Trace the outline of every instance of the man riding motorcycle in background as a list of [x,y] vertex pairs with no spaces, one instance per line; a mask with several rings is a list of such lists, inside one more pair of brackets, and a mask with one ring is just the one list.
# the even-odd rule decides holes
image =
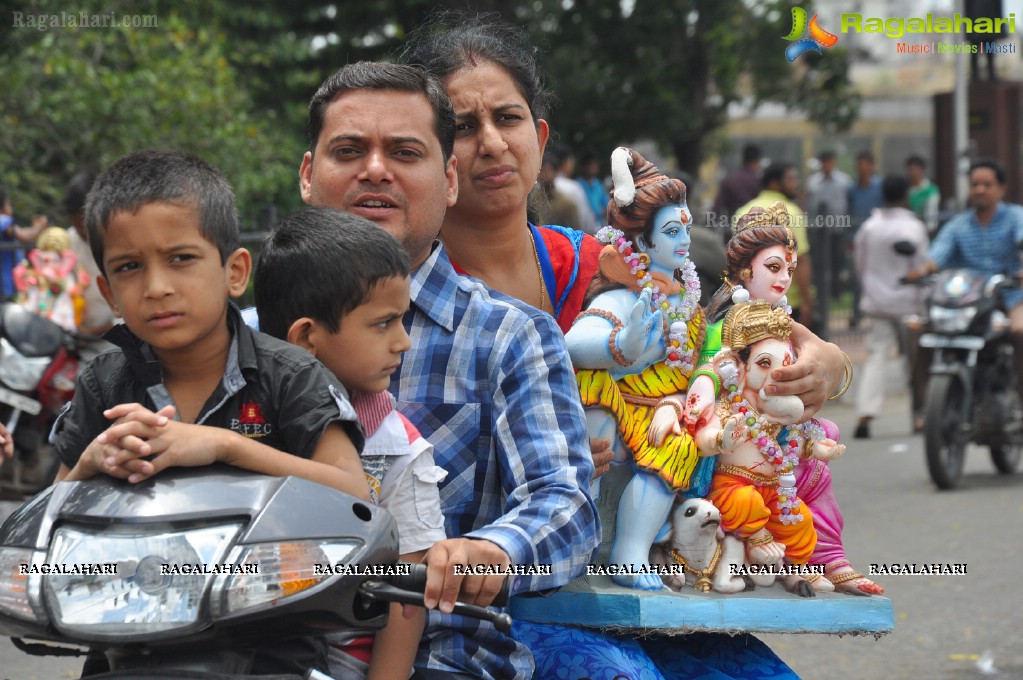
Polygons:
[[[927,260],[918,268],[906,274],[906,282],[913,282],[943,269],[958,267],[972,269],[990,276],[998,274],[1019,278],[1023,269],[1023,260],[1017,246],[1023,241],[1023,207],[1002,202],[1006,187],[1006,172],[995,160],[984,159],[972,162],[969,171],[969,201],[972,208],[956,216],[943,227],[932,243]],[[1018,387],[1023,398],[1023,288],[1004,292],[1005,306],[1009,311],[1010,331],[1014,352]],[[926,376],[914,376],[914,380],[926,380]]]

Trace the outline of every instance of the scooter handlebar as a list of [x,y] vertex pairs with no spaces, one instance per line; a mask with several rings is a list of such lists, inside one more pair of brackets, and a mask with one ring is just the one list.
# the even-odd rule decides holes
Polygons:
[[[424,606],[423,592],[425,588],[427,569],[425,564],[410,564],[409,573],[364,581],[360,589],[363,595],[374,600],[420,606]],[[456,601],[453,613],[491,622],[499,630],[508,634],[511,630],[512,620],[508,614]],[[504,606],[508,599],[509,580],[505,579],[501,589],[492,602],[492,606]]]
[[[421,593],[425,591],[427,576],[427,565],[421,563],[409,564],[408,574],[397,575],[389,578],[390,584],[401,589]],[[506,578],[502,584],[501,588],[494,598],[491,606],[507,606],[509,595],[510,579]]]

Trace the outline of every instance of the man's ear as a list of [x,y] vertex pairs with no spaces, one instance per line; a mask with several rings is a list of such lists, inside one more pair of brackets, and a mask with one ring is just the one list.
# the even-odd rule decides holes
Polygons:
[[312,165],[313,157],[312,152],[308,151],[304,154],[299,171],[300,193],[304,202],[311,205],[311,185]]
[[227,256],[225,264],[228,280],[228,287],[229,295],[233,298],[237,298],[244,294],[247,289],[252,269],[252,262],[251,255],[246,248],[240,247]]
[[117,318],[122,318],[122,315],[116,303],[109,284],[104,275],[98,275],[96,279],[96,283],[103,297]]
[[316,347],[318,324],[312,319],[308,317],[302,317],[298,319],[289,327],[286,338],[289,343],[303,348],[314,356],[317,356]]
[[445,170],[445,175],[447,183],[447,188],[445,194],[447,207],[449,208],[455,205],[457,201],[458,193],[457,159],[453,153],[448,160]]

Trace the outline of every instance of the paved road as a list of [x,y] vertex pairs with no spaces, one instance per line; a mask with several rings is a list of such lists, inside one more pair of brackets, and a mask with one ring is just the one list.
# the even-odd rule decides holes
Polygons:
[[[909,434],[909,397],[901,394],[886,401],[884,415],[875,422],[871,440],[852,440],[851,434],[857,419],[850,399],[825,411],[847,435],[848,452],[832,465],[835,492],[845,516],[844,542],[854,566],[863,571],[872,563],[967,563],[967,576],[877,576],[893,603],[896,621],[894,632],[880,639],[815,635],[766,635],[762,638],[804,678],[835,680],[926,678],[933,680],[972,678],[1023,678],[1023,582],[1020,578],[1023,559],[1023,474],[997,475],[984,448],[970,447],[962,488],[949,492],[938,492],[927,477],[922,436]],[[984,674],[979,667],[989,657],[998,673]]]
[[[855,565],[863,571],[872,563],[966,563],[966,576],[890,576],[877,578],[892,599],[896,617],[896,631],[880,639],[815,635],[766,635],[762,638],[804,678],[834,680],[925,678],[933,680],[956,680],[964,678],[1023,678],[1023,581],[1020,577],[1023,560],[1023,474],[996,476],[984,449],[970,449],[963,487],[953,492],[937,492],[928,479],[923,458],[922,437],[909,435],[908,399],[901,393],[886,401],[884,415],[875,423],[873,440],[850,440],[856,417],[850,396],[825,411],[846,432],[849,451],[833,465],[835,491],[846,517],[845,543]],[[32,659],[15,650],[7,640],[0,640],[0,679],[73,678],[78,661]],[[977,666],[988,650],[998,674],[984,675]],[[893,362],[893,384],[899,372]]]

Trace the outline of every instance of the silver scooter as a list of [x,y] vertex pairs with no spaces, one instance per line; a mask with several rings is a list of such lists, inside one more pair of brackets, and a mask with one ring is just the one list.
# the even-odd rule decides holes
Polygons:
[[[256,652],[289,639],[317,636],[331,631],[377,629],[386,626],[389,602],[423,606],[425,566],[399,563],[396,523],[385,510],[337,490],[294,477],[274,478],[220,465],[203,468],[174,468],[135,486],[106,476],[83,481],[58,483],[21,506],[0,527],[0,634],[20,638],[24,651],[54,653],[54,646],[24,643],[28,639],[60,642],[76,654],[82,646],[104,657],[111,671],[95,677],[126,679],[148,677],[226,678],[249,677]],[[493,622],[500,630],[510,630],[511,618],[498,611],[457,603],[454,612]],[[313,670],[293,677],[327,677]]]

